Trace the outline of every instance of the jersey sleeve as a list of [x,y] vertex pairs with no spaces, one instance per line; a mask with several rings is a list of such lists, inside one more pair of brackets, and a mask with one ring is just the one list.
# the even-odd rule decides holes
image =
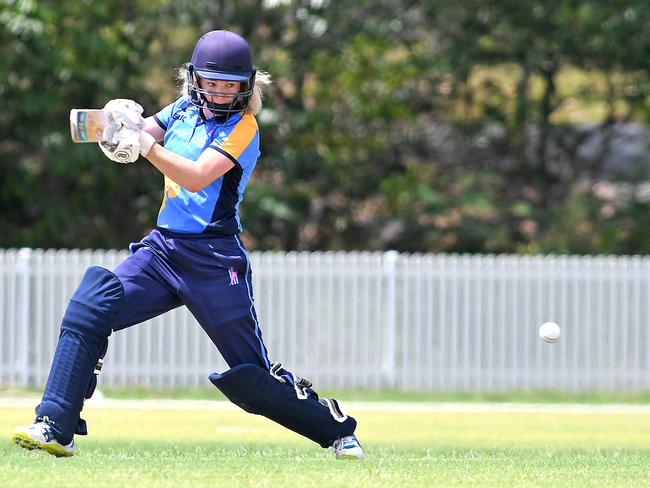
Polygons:
[[182,96],[181,98],[163,108],[153,116],[158,125],[166,132],[170,125],[172,120],[172,116],[176,111],[179,105],[183,100]]
[[254,116],[246,113],[234,126],[229,133],[222,132],[212,141],[209,147],[214,149],[228,157],[234,164],[244,169],[254,165],[259,156],[259,130]]

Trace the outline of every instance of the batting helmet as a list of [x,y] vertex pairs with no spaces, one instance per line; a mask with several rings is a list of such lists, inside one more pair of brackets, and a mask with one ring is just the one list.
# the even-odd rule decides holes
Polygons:
[[[241,35],[225,30],[216,30],[204,34],[196,43],[191,60],[186,66],[188,81],[188,94],[193,104],[200,107],[206,107],[215,113],[228,114],[246,109],[253,92],[256,70],[252,63],[252,52],[247,42]],[[201,79],[236,81],[241,83],[240,91],[236,93],[231,104],[216,104],[207,100],[206,95],[220,95],[219,93],[209,92],[201,87]]]

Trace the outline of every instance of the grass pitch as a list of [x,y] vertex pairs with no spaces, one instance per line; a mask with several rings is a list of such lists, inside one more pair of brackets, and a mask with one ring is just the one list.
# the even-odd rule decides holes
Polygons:
[[401,409],[394,411],[378,411],[359,407],[347,409],[359,420],[358,435],[366,450],[366,462],[336,461],[332,453],[264,419],[230,408],[196,405],[148,408],[138,408],[138,403],[129,403],[120,407],[88,405],[84,412],[91,436],[77,438],[77,453],[74,457],[57,459],[40,451],[25,451],[10,442],[12,427],[31,422],[33,409],[27,406],[0,406],[0,486],[54,486],[133,487],[196,486],[313,487],[320,486],[387,487],[479,486],[618,487],[645,486],[650,468],[650,413],[646,411],[600,411],[578,412],[570,409],[530,411],[486,411],[482,408],[466,411]]

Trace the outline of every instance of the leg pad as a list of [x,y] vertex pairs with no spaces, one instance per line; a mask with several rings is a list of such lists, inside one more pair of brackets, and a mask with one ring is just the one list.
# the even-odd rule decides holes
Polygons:
[[235,367],[222,374],[214,373],[209,376],[210,381],[232,402],[248,412],[266,417],[293,431],[310,439],[325,448],[331,446],[336,439],[353,434],[356,427],[356,419],[341,414],[336,419],[330,403],[319,401],[317,395],[309,395],[299,398],[292,384],[278,382],[267,370],[252,364],[244,364]]
[[37,412],[37,421],[43,421],[51,425],[59,442],[68,444],[76,432],[83,432],[87,430],[84,422],[79,417],[83,404],[84,397],[88,397],[94,389],[93,372],[99,358],[105,354],[109,335],[112,331],[111,327],[122,306],[124,292],[122,284],[117,276],[103,268],[95,266],[88,269],[70,301],[62,322],[60,335],[42,400]]

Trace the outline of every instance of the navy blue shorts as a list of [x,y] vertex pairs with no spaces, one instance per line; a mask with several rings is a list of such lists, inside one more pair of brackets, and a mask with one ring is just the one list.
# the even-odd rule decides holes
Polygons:
[[244,247],[238,236],[218,236],[182,237],[167,235],[158,230],[154,230],[140,242],[131,245],[131,255],[114,270],[124,287],[125,296],[122,308],[112,330],[120,330],[149,319],[182,305],[187,307],[214,343],[230,367],[246,363],[254,364],[269,369],[268,353],[263,341],[254,307],[250,263]]

